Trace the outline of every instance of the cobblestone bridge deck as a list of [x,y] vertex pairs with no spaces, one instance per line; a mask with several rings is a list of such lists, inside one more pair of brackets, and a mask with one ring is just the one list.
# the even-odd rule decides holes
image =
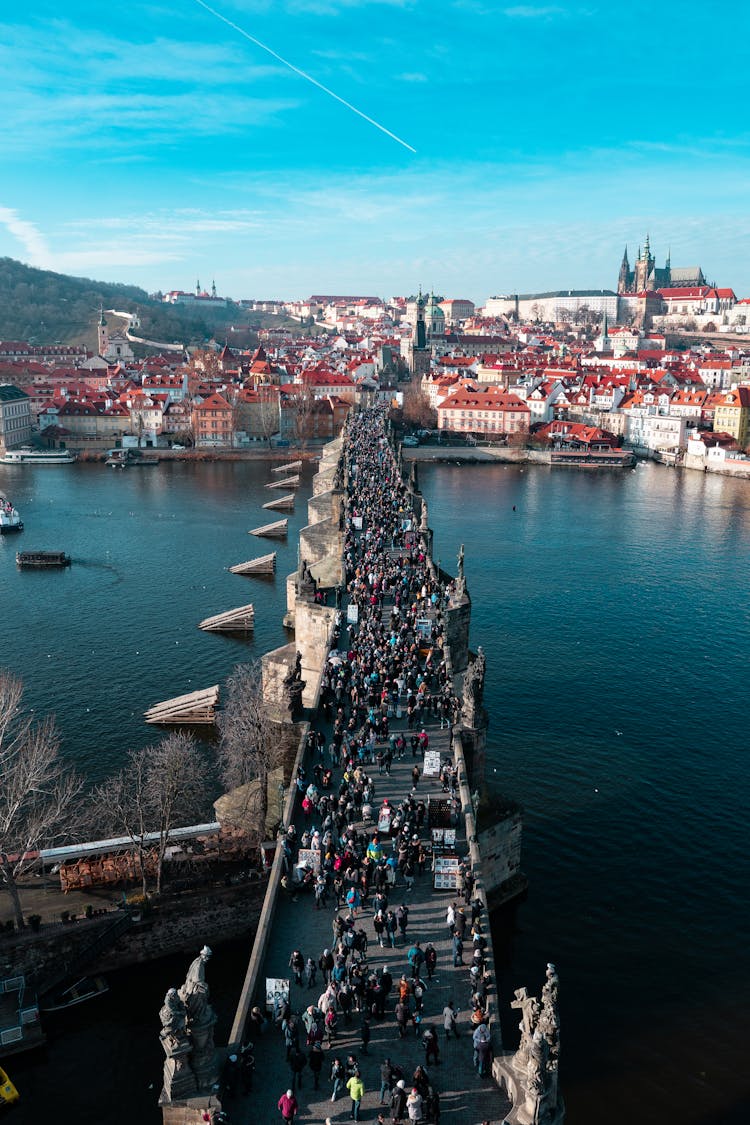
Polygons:
[[[297,1093],[300,1109],[297,1121],[303,1123],[349,1120],[351,1102],[345,1090],[332,1105],[328,1077],[332,1058],[356,1051],[366,1091],[360,1108],[360,1121],[375,1122],[379,1113],[380,1065],[386,1054],[402,1068],[408,1083],[417,1065],[425,1062],[421,1040],[412,1029],[405,1039],[399,1040],[394,1011],[400,974],[410,975],[406,952],[416,939],[424,945],[431,940],[438,951],[437,969],[424,997],[424,1025],[433,1024],[440,1036],[440,1064],[428,1067],[429,1079],[440,1095],[441,1121],[464,1125],[502,1121],[510,1105],[489,1077],[482,1080],[474,1069],[469,1007],[471,942],[468,926],[463,967],[454,967],[445,916],[449,904],[457,899],[456,893],[433,890],[429,865],[422,876],[417,874],[411,894],[402,883],[391,890],[388,903],[394,909],[404,901],[410,909],[406,944],[398,936],[396,949],[380,948],[372,925],[373,909],[366,905],[357,923],[368,932],[368,962],[374,969],[387,965],[394,981],[384,1020],[371,1020],[372,1036],[367,1055],[361,1053],[360,1016],[354,1012],[349,1027],[340,1015],[337,1040],[332,1049],[326,1048],[319,1092],[313,1089],[313,1077],[307,1066],[302,1073],[302,1087]],[[319,971],[315,988],[297,987],[288,964],[294,948],[317,961],[324,948],[333,948],[334,902],[317,912],[311,892],[293,899],[283,894],[275,915],[270,946],[261,977],[291,978],[291,1007],[299,1014],[325,990]],[[253,1093],[225,1100],[232,1125],[281,1120],[276,1102],[292,1082],[281,1031],[272,1025],[255,1044],[256,1073]],[[411,789],[414,760],[408,744],[402,761],[394,761],[390,777],[378,774],[377,764],[367,770],[375,777],[375,810],[386,796],[392,804],[398,804]],[[425,725],[432,750],[439,750],[442,758],[449,757],[448,729],[435,722]],[[441,1012],[450,998],[459,1012],[459,1038],[446,1041]],[[416,796],[425,800],[444,796],[438,778],[420,778]],[[466,844],[460,824],[457,835],[457,853],[465,854]],[[492,1000],[496,1011],[494,966],[490,965]],[[294,819],[299,833],[304,829],[304,818],[300,810]],[[404,721],[392,723],[391,729],[405,729]],[[390,1122],[390,1110],[382,1109]],[[425,825],[423,839],[430,835]]]

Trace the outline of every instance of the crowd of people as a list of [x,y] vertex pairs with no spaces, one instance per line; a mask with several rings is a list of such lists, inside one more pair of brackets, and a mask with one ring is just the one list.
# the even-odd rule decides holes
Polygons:
[[[385,433],[382,412],[369,410],[350,419],[346,444],[344,555],[346,604],[356,607],[338,651],[329,658],[322,683],[323,729],[309,732],[306,763],[295,778],[303,818],[300,832],[291,824],[284,833],[284,889],[295,899],[308,890],[313,910],[333,909],[331,939],[322,950],[291,949],[288,965],[296,987],[312,994],[310,1003],[294,1010],[289,998],[279,997],[270,1018],[286,1049],[290,1085],[277,1101],[282,1120],[292,1123],[299,1111],[298,1092],[306,1081],[316,1090],[328,1078],[331,1102],[348,1095],[351,1120],[359,1120],[373,1025],[391,1021],[399,1038],[417,1037],[425,1060],[410,1074],[388,1055],[380,1064],[379,1123],[439,1122],[440,1098],[431,1067],[440,1065],[440,1029],[446,1038],[459,1037],[457,1011],[451,998],[440,1011],[427,1012],[438,955],[433,943],[412,934],[409,901],[416,879],[431,873],[428,804],[420,786],[430,723],[451,728],[461,711],[444,660],[444,611],[454,593],[453,583],[434,569],[418,530],[412,501]],[[481,901],[473,896],[473,875],[468,860],[461,867],[463,902],[453,902],[445,915],[455,966],[467,966],[475,1065],[482,1075],[488,1074],[490,1039],[486,1017],[485,942]],[[379,780],[406,756],[411,763],[410,783],[399,802],[378,799]],[[451,757],[440,763],[439,778],[452,825],[459,821],[458,779]],[[404,949],[404,971],[397,980],[385,964],[372,965],[369,954],[376,942],[378,949]]]

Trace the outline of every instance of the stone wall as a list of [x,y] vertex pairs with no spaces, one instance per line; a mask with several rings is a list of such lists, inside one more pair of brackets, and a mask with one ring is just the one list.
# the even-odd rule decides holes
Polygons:
[[[189,953],[206,943],[217,943],[251,934],[256,927],[266,884],[265,877],[227,888],[219,887],[164,897],[147,916],[118,938],[114,945],[81,968],[82,973],[107,972],[179,952]],[[38,934],[24,933],[3,939],[0,949],[0,966],[31,979],[41,979],[62,965],[73,963],[82,950],[97,938],[119,914],[113,911],[99,918],[42,928]]]

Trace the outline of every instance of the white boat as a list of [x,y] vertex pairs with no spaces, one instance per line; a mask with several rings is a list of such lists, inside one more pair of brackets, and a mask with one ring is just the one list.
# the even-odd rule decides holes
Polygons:
[[19,513],[8,498],[0,493],[0,535],[15,532],[23,531],[23,523]]
[[0,458],[0,464],[12,465],[17,464],[36,464],[40,465],[55,464],[63,464],[75,462],[77,456],[69,450],[36,450],[29,448],[23,447],[17,450],[7,450]]

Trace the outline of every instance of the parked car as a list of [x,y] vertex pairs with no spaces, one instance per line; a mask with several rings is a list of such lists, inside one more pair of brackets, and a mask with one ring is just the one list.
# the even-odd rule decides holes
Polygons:
[[409,447],[415,447],[419,445],[419,441],[418,438],[412,435],[407,435],[403,438],[402,443],[403,445]]

